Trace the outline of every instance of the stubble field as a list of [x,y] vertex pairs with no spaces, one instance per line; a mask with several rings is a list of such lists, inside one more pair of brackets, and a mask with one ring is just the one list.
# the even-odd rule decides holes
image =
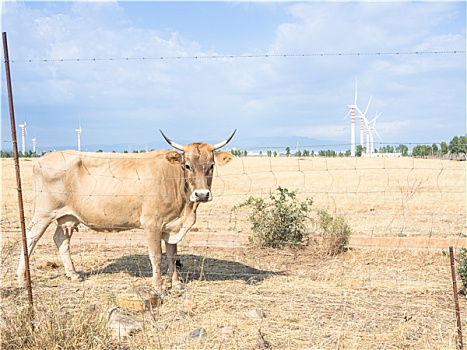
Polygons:
[[[13,161],[2,159],[2,287],[2,348],[163,349],[455,349],[457,332],[447,246],[458,248],[466,245],[466,163],[453,161],[404,158],[391,159],[261,158],[236,158],[228,165],[218,168],[213,187],[214,201],[200,207],[197,225],[181,245],[182,275],[187,287],[182,293],[170,293],[155,310],[134,315],[144,321],[143,330],[128,338],[114,338],[107,326],[107,311],[116,305],[119,296],[134,292],[135,287],[150,284],[151,270],[143,235],[140,231],[102,235],[83,228],[72,238],[72,253],[77,270],[84,275],[85,282],[71,282],[64,277],[63,268],[51,238],[55,227],[50,227],[34,251],[31,261],[36,324],[36,332],[30,335],[23,314],[27,301],[25,290],[17,288],[15,272],[20,250],[20,229]],[[248,246],[246,238],[251,232],[246,212],[232,215],[231,208],[251,196],[267,196],[279,186],[298,191],[299,198],[313,198],[315,207],[344,215],[353,229],[350,250],[338,256],[324,258],[313,255],[313,247],[306,246],[301,249],[261,250]],[[21,168],[26,220],[30,217],[32,208],[32,161],[21,160]],[[466,328],[466,299],[461,297],[462,326]],[[189,334],[199,328],[205,329],[205,336],[194,339]]]

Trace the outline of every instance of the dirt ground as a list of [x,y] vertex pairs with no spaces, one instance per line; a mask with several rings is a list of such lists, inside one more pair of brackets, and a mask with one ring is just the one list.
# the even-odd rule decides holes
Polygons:
[[[93,348],[115,349],[456,349],[457,332],[450,265],[447,245],[454,245],[456,251],[465,244],[465,164],[460,162],[403,159],[400,163],[390,160],[357,161],[344,159],[284,160],[282,164],[274,159],[262,160],[238,159],[233,167],[220,170],[214,182],[215,201],[202,208],[196,230],[214,236],[219,232],[237,237],[248,233],[248,222],[241,218],[231,219],[230,208],[251,195],[266,195],[278,185],[298,190],[302,197],[314,197],[315,204],[346,215],[354,230],[355,242],[347,252],[331,258],[321,258],[314,255],[311,246],[300,249],[260,250],[248,246],[242,238],[228,248],[210,247],[193,239],[184,241],[179,250],[183,265],[181,272],[187,288],[181,292],[171,292],[153,312],[135,315],[144,320],[144,330],[129,338],[112,339],[99,332],[92,337],[106,339]],[[119,295],[133,293],[136,286],[150,285],[151,269],[144,240],[139,232],[100,235],[84,229],[74,235],[72,241],[72,254],[77,270],[84,276],[84,282],[73,282],[65,278],[62,264],[52,241],[53,228],[49,228],[34,252],[31,262],[34,300],[39,322],[47,322],[47,316],[65,317],[60,327],[72,333],[78,322],[106,319],[109,309],[115,306]],[[19,228],[12,161],[2,160],[2,223],[1,280],[2,314],[8,317],[27,304],[26,291],[17,287],[15,272],[20,251]],[[27,219],[32,209],[31,162],[22,160],[22,170]],[[459,294],[462,326],[466,330],[467,300]],[[191,339],[190,333],[202,327],[206,333],[202,339]],[[411,244],[400,244],[405,239],[412,239]],[[392,243],[382,245],[383,238]]]

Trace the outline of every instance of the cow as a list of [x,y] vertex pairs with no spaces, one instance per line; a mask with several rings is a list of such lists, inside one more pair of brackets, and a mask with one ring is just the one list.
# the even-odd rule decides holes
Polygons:
[[[74,231],[82,224],[98,232],[115,232],[133,229],[144,229],[153,273],[152,284],[158,293],[163,291],[161,272],[162,249],[161,242],[165,242],[168,267],[169,284],[174,288],[183,288],[176,267],[177,244],[196,222],[196,212],[200,203],[205,203],[212,200],[211,187],[215,165],[222,166],[230,162],[234,156],[229,152],[214,152],[226,145],[235,135],[236,130],[225,140],[214,145],[203,143],[193,143],[183,146],[172,141],[160,130],[163,137],[176,150],[160,150],[136,154],[90,153],[71,150],[51,152],[38,159],[33,168],[34,198],[33,216],[27,230],[27,249],[30,257],[35,246],[50,224],[56,220],[57,226],[53,238],[64,266],[66,276],[72,280],[83,280],[76,271],[70,255],[70,240]],[[17,274],[20,285],[25,283],[24,251],[20,258]]]

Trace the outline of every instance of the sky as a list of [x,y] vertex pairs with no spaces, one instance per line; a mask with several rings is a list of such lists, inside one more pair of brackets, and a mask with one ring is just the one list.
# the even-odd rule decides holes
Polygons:
[[[161,141],[160,128],[176,142],[220,142],[237,129],[232,147],[250,138],[302,137],[350,144],[351,118],[344,119],[354,101],[356,80],[358,85],[357,104],[363,112],[368,106],[366,117],[370,120],[380,113],[375,126],[383,144],[427,144],[438,143],[466,133],[466,5],[464,1],[444,2],[369,2],[229,2],[189,2],[133,1],[71,2],[3,1],[1,5],[2,32],[7,34],[16,122],[27,122],[26,148],[31,150],[33,137],[41,151],[68,146],[77,147],[77,128],[82,127],[81,148],[94,151],[91,145],[142,145]],[[12,148],[5,71],[2,63],[1,83],[2,149]]]

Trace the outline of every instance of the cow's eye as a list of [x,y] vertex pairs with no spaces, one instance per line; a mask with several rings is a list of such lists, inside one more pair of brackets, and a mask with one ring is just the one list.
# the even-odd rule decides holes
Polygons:
[[210,165],[209,165],[207,169],[206,174],[208,176],[212,176],[212,175],[214,168],[214,164]]

